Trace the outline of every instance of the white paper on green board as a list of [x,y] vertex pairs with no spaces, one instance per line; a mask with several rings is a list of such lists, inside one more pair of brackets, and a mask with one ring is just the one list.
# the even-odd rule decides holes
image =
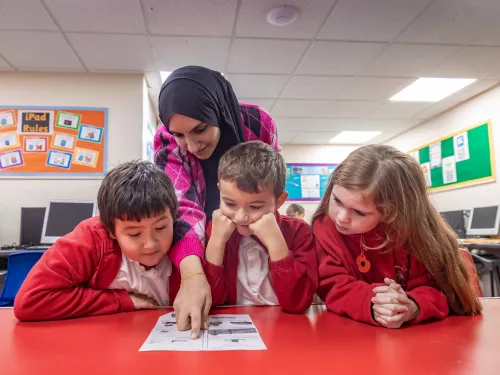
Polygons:
[[442,171],[443,175],[443,182],[444,184],[448,184],[457,182],[457,177],[456,166],[455,155],[443,158],[443,167]]
[[432,185],[431,174],[430,162],[427,162],[420,165],[426,181],[426,185],[429,187]]
[[414,158],[417,162],[418,163],[420,164],[419,154],[419,150],[415,150],[417,151],[410,152],[409,155]]
[[429,146],[430,160],[430,165],[431,169],[441,167],[442,163],[441,152],[441,142],[439,142]]
[[467,132],[465,132],[457,135],[453,137],[454,147],[455,161],[458,162],[466,160],[468,160],[470,157]]

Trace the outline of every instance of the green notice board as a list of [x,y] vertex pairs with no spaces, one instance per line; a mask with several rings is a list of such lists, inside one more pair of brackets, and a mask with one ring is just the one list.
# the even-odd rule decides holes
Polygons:
[[420,163],[428,185],[431,191],[436,191],[460,187],[474,184],[490,182],[495,180],[494,152],[492,145],[491,120],[462,130],[414,149],[408,152]]

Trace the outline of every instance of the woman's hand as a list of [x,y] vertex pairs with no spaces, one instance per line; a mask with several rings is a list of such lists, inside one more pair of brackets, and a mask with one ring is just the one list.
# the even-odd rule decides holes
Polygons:
[[173,306],[176,313],[177,330],[182,331],[191,329],[191,339],[199,338],[201,329],[208,329],[208,316],[212,303],[211,288],[206,278],[203,273],[203,269],[200,258],[194,255],[184,257],[180,264],[181,276],[185,280],[181,282],[181,287],[174,301]]

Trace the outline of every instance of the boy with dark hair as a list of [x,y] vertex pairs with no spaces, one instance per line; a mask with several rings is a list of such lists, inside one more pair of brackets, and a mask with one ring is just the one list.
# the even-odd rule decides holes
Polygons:
[[14,312],[19,320],[52,320],[115,313],[172,304],[180,285],[180,275],[173,267],[166,254],[171,247],[174,235],[173,231],[178,204],[172,182],[167,175],[153,164],[145,161],[133,161],[119,165],[108,173],[101,184],[98,194],[98,206],[100,215],[81,222],[74,231],[59,239],[42,257],[30,272],[15,299]]
[[310,227],[302,220],[281,216],[277,210],[286,200],[286,167],[282,156],[268,145],[258,141],[253,141],[237,145],[224,154],[220,161],[218,172],[221,206],[213,214],[213,218],[207,227],[206,268],[207,277],[212,288],[213,305],[232,304],[255,305],[281,305],[284,310],[291,312],[301,312],[309,307],[318,286],[315,244]]

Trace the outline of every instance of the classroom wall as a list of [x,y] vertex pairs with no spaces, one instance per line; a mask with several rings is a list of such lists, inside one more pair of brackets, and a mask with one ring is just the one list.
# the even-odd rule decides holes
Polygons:
[[[495,163],[497,174],[500,167],[500,86],[496,86],[484,93],[400,135],[390,140],[386,143],[406,152],[421,145],[465,128],[483,122],[488,119],[492,119],[493,151],[495,155]],[[500,181],[497,176],[496,182],[432,193],[432,199],[439,211],[459,210],[491,205],[500,204]]]
[[[281,153],[286,163],[328,163],[333,164],[342,162],[351,152],[355,150],[359,146],[340,146],[318,145],[281,145],[282,150]],[[311,218],[319,203],[320,202],[300,202],[296,202],[300,204],[305,208],[305,221],[310,222]],[[295,201],[288,201],[279,209],[280,213],[285,214],[287,207]]]
[[157,126],[157,122],[154,110],[148,95],[148,89],[147,84],[145,79],[143,79],[143,119],[142,142],[142,159],[154,162],[154,137],[156,130]]
[[[138,74],[66,74],[44,73],[20,73],[0,72],[0,105],[31,106],[69,106],[108,107],[108,169],[119,163],[142,157],[142,146],[140,140],[143,134],[143,76]],[[20,232],[20,207],[46,206],[49,200],[64,199],[95,200],[102,179],[0,179],[0,245],[18,243]]]

